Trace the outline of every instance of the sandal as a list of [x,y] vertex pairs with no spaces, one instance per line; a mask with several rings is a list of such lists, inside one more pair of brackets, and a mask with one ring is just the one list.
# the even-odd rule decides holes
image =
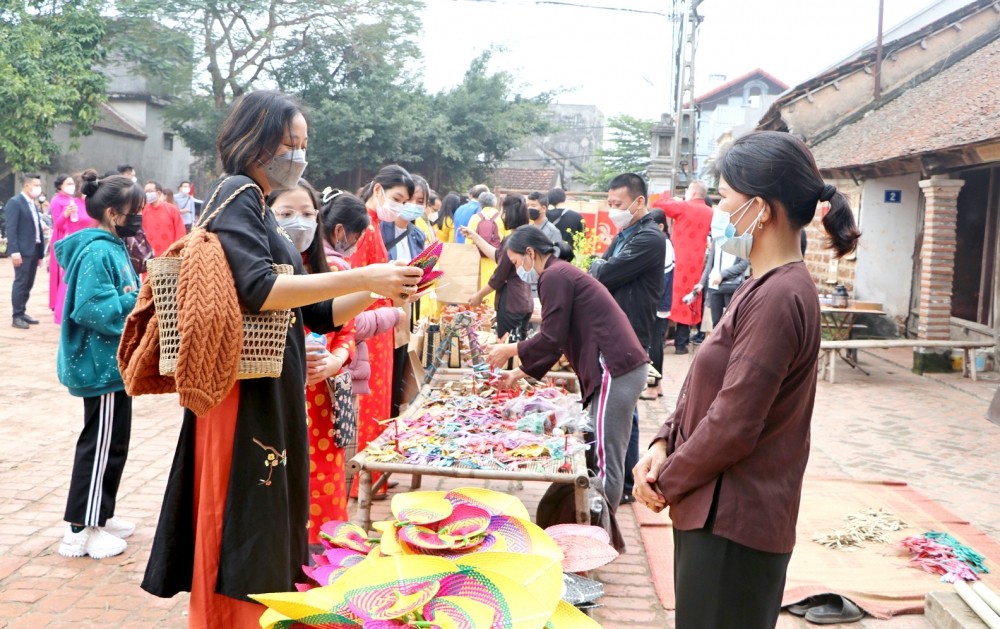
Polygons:
[[805,619],[809,622],[816,624],[833,624],[850,623],[859,621],[865,616],[865,612],[847,598],[840,596],[836,596],[836,601],[829,604],[819,606],[809,609],[805,615]]
[[787,611],[791,614],[800,617],[804,617],[811,608],[825,605],[836,602],[840,595],[829,593],[824,593],[809,597],[786,607]]

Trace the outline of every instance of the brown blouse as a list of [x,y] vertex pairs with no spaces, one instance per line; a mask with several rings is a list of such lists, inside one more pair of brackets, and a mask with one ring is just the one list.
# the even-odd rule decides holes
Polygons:
[[535,335],[517,345],[522,371],[537,379],[542,378],[563,353],[567,356],[580,381],[582,397],[585,407],[601,380],[601,358],[612,377],[621,376],[650,361],[623,311],[605,287],[599,282],[576,267],[552,255],[548,260],[538,282],[539,297],[542,304],[542,321],[540,329]]
[[747,280],[737,291],[728,310],[698,353],[680,393],[676,410],[653,441],[667,437],[670,423],[675,421],[679,429],[676,448],[661,469],[656,485],[670,506],[670,517],[678,530],[695,530],[706,526],[717,483],[721,483],[713,532],[740,544],[770,553],[790,553],[794,545],[802,481],[809,453],[810,427],[816,387],[816,363],[820,343],[819,306],[816,288],[803,262],[780,266],[761,277]]
[[506,296],[504,304],[507,312],[511,314],[530,314],[533,309],[530,286],[521,280],[517,274],[515,266],[510,260],[506,252],[506,243],[509,236],[501,242],[501,246],[496,251],[496,258],[497,266],[488,282],[489,286],[498,293],[498,304],[500,291],[506,291]]

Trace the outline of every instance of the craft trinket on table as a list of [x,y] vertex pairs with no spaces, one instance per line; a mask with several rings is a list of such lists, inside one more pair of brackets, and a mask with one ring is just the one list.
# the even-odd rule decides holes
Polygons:
[[413,475],[412,489],[418,489],[422,475],[498,480],[555,482],[574,485],[577,523],[590,523],[588,492],[590,485],[584,454],[587,447],[577,435],[585,428],[578,423],[585,420],[577,399],[553,387],[506,390],[499,389],[496,373],[481,383],[473,372],[458,382],[449,382],[436,387],[427,386],[402,417],[387,420],[382,434],[349,462],[349,469],[360,475],[359,495],[355,521],[365,527],[370,522],[371,472],[385,472]]

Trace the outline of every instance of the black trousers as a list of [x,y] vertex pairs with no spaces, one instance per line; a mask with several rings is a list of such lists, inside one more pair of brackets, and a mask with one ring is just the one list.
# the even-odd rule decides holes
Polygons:
[[676,326],[676,330],[674,340],[674,345],[676,349],[681,350],[687,347],[689,343],[691,326],[684,324],[678,324]]
[[721,318],[724,313],[724,310],[728,308],[732,298],[733,292],[722,292],[710,289],[707,293],[707,298],[713,322],[713,328],[718,325]]
[[39,244],[33,256],[22,253],[22,262],[20,266],[15,268],[14,280],[12,286],[12,318],[16,319],[26,314],[26,305],[33,287],[42,252]]
[[707,529],[684,531],[674,530],[674,568],[676,607],[675,629],[773,629],[776,625],[781,606],[787,567],[792,553],[776,554],[758,551],[713,534]]
[[[669,319],[657,317],[655,319],[653,333],[648,352],[653,367],[662,375],[663,371],[663,354],[666,335],[669,325]],[[654,378],[655,384],[657,387],[661,378]]]
[[68,522],[90,526],[104,526],[107,519],[114,516],[117,493],[128,453],[131,427],[132,400],[123,390],[95,397],[84,398],[84,427],[78,440],[64,519]]
[[[526,340],[530,314],[512,314],[500,311],[497,311],[497,318],[496,327],[498,340],[508,333],[513,333],[508,342],[514,342],[510,339],[517,338],[519,340]],[[516,337],[512,336],[516,333]]]
[[409,362],[408,346],[404,345],[393,350],[393,362],[391,406],[391,417],[398,417],[400,406],[410,402],[406,397],[406,377],[413,378],[412,370],[408,368]]

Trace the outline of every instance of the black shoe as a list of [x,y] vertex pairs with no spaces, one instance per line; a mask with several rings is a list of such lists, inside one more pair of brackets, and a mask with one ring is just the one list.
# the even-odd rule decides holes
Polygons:
[[33,318],[25,314],[20,317],[23,322],[33,325],[39,324],[39,320]]
[[860,621],[866,614],[850,600],[841,596],[837,596],[837,601],[829,604],[810,608],[805,615],[805,619],[809,622],[816,624],[835,624],[850,623]]
[[691,337],[690,342],[693,344],[698,345],[704,342],[705,338],[705,334],[702,332],[700,332]]
[[624,505],[631,504],[636,502],[636,498],[630,493],[623,493],[622,497],[620,500],[620,505]]
[[833,603],[839,602],[840,596],[832,593],[825,593],[812,596],[786,607],[787,611],[791,614],[800,617],[804,617],[809,610],[815,607],[819,607]]
[[674,353],[679,355],[680,354],[688,354],[689,352],[688,348],[685,346],[683,347],[675,347],[675,349]]
[[12,324],[13,328],[24,329],[29,329],[30,325],[20,317],[18,317],[13,319]]

